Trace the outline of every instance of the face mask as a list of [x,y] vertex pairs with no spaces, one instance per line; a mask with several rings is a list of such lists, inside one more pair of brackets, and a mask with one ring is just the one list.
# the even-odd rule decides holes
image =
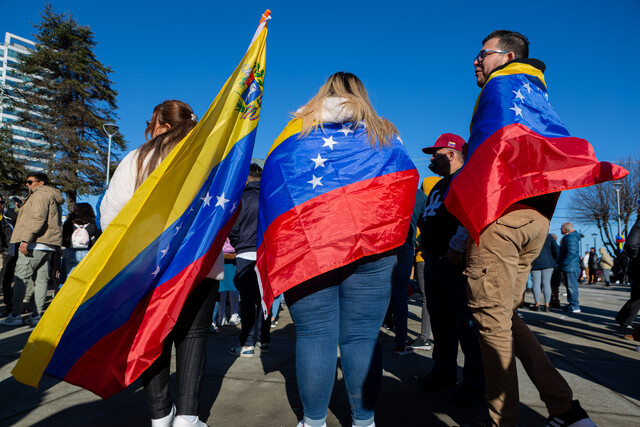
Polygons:
[[428,169],[432,172],[437,174],[437,166],[436,161],[432,161],[428,166]]

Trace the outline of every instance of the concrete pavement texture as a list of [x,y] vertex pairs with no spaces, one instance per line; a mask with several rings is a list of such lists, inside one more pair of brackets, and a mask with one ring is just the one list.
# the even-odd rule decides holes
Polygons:
[[[523,308],[518,311],[531,328],[555,365],[573,388],[575,396],[598,426],[640,426],[640,352],[635,350],[640,343],[624,340],[625,331],[617,325],[613,317],[629,296],[629,286],[616,284],[607,289],[601,285],[580,286],[581,314],[567,314],[561,311],[536,312]],[[272,329],[271,352],[262,354],[257,349],[254,358],[238,358],[227,354],[227,349],[236,343],[239,328],[227,326],[209,337],[206,374],[202,387],[199,416],[210,426],[295,426],[303,412],[296,385],[295,360],[295,329],[285,308],[276,329]],[[37,390],[17,382],[10,374],[31,331],[31,326],[9,327],[1,326],[0,334],[0,426],[150,426],[143,390],[139,381],[108,400],[103,400],[90,392],[45,376]],[[451,426],[477,423],[487,415],[486,402],[468,407],[455,407],[448,401],[452,392],[426,392],[417,385],[416,379],[427,374],[432,366],[431,351],[419,351],[402,357],[394,355],[394,335],[381,328],[380,337],[384,350],[384,376],[381,394],[376,409],[376,426]],[[540,396],[518,362],[518,374],[520,385],[520,426],[543,426],[548,415]],[[350,411],[339,363],[327,420],[327,426],[351,425]],[[415,338],[420,330],[420,294],[410,298],[409,339]],[[525,301],[532,302],[532,296],[527,292]],[[464,360],[460,351],[459,364]]]

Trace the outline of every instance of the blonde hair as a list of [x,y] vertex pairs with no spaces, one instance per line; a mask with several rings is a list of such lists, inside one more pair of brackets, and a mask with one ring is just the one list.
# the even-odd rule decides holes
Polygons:
[[150,121],[145,131],[145,137],[150,137],[154,128],[156,123],[170,125],[169,129],[164,133],[157,135],[153,138],[147,141],[138,149],[137,162],[137,170],[135,188],[137,189],[177,144],[181,140],[194,128],[197,123],[197,119],[190,106],[182,101],[174,100],[167,100],[155,107]]
[[397,128],[389,121],[377,115],[370,101],[364,85],[358,77],[353,74],[344,72],[338,72],[331,76],[312,99],[295,113],[293,117],[302,119],[302,129],[300,135],[303,137],[308,135],[312,130],[317,130],[318,126],[322,127],[322,114],[324,101],[328,98],[337,97],[346,99],[340,106],[351,113],[351,127],[355,130],[360,120],[364,121],[369,140],[374,146],[377,140],[381,146],[388,146],[392,137],[398,134]]

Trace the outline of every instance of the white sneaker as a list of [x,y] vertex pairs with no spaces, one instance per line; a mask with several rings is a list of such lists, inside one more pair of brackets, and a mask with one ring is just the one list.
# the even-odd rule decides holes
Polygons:
[[[296,427],[308,427],[308,425],[304,424],[303,420],[301,420],[297,425]],[[327,426],[325,422],[321,427],[325,427]]]
[[29,325],[36,326],[39,321],[41,318],[41,316],[39,315],[35,316],[34,317],[32,313],[29,317],[28,315],[27,317],[24,321],[25,324]]
[[21,316],[14,316],[13,314],[9,314],[0,324],[6,326],[19,326],[23,325],[23,321]]
[[240,324],[240,318],[238,314],[236,312],[234,315],[233,313],[230,319],[229,318],[228,324],[231,326],[235,326],[239,324]]
[[229,322],[226,318],[227,317],[223,318],[221,322],[220,321],[220,326],[224,326],[230,323]]
[[178,415],[173,422],[173,427],[209,427],[196,416],[193,422],[189,421],[188,418],[194,417],[192,416]]
[[174,422],[175,415],[176,413],[176,409],[175,405],[173,405],[170,413],[166,416],[162,418],[158,419],[152,419],[151,422],[151,426],[154,427],[171,427]]

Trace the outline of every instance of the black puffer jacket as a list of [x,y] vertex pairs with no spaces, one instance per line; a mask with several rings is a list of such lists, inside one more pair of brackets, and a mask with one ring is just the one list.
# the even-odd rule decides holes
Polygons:
[[627,273],[629,277],[635,280],[640,280],[640,219],[638,219],[630,231],[625,243],[624,250],[628,256],[629,260]]
[[254,181],[246,184],[242,197],[242,203],[241,210],[235,223],[229,235],[230,244],[235,248],[236,254],[240,254],[246,252],[256,252],[257,236],[258,208],[260,181]]

